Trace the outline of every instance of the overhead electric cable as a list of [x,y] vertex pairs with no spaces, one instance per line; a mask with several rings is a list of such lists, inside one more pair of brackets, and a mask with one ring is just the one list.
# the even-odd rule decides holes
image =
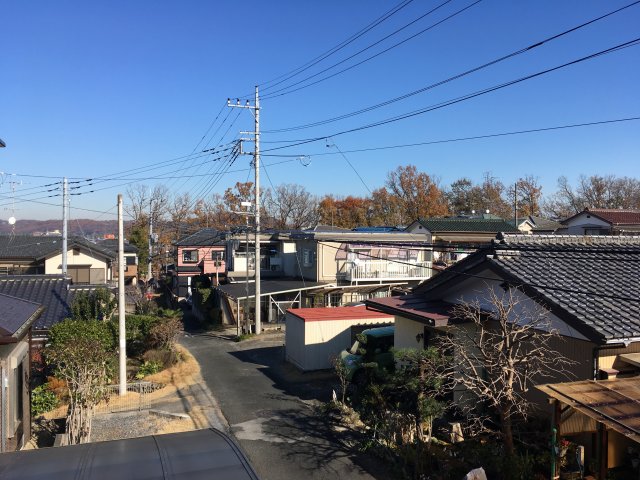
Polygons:
[[567,67],[630,47],[637,46],[640,41],[640,37],[577,59],[572,61],[506,82],[429,106],[403,114],[361,126],[345,130],[299,142],[288,145],[263,150],[263,152],[274,151],[323,140],[326,138],[338,136],[384,125],[409,118],[452,105],[524,82]]
[[[260,83],[261,90],[263,91],[274,87],[296,76],[312,67],[341,50],[374,28],[390,18],[409,4],[414,0],[404,0],[387,12],[341,43],[303,65],[270,81]],[[267,85],[272,84],[271,87]]]
[[533,50],[602,20],[636,5],[640,4],[640,0],[637,0],[627,5],[599,16],[588,21],[536,42],[478,66],[437,82],[413,91],[376,104],[371,106],[338,116],[323,120],[296,126],[284,128],[268,130],[264,130],[263,133],[279,133],[305,129],[330,123],[345,119],[383,107],[438,87],[509,59]]
[[483,0],[476,0],[472,3],[462,8],[405,39],[390,46],[377,53],[341,70],[323,78],[303,86],[291,90],[291,88],[330,70],[366,51],[419,20],[436,11],[453,0],[447,0],[422,16],[399,29],[375,43],[337,63],[301,80],[265,95],[262,99],[267,100],[289,94],[322,82],[350,70],[392,50],[442,24],[455,17],[481,2]]

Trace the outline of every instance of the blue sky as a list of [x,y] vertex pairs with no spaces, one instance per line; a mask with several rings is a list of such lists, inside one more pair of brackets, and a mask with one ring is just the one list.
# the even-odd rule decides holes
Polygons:
[[[388,170],[410,163],[438,178],[444,187],[463,175],[477,181],[488,171],[508,184],[526,173],[539,177],[546,193],[553,193],[558,176],[565,175],[575,183],[579,174],[611,174],[639,177],[640,121],[636,121],[506,137],[345,154],[361,176],[365,186],[337,150],[343,151],[489,134],[640,116],[640,46],[632,47],[536,78],[495,92],[405,120],[347,135],[332,134],[419,109],[568,62],[640,36],[640,4],[519,56],[386,107],[315,128],[279,133],[265,133],[342,115],[430,85],[561,32],[632,2],[582,0],[522,2],[484,0],[423,34],[347,72],[300,91],[269,99],[269,93],[336,63],[408,23],[444,1],[415,0],[345,48],[284,84],[269,89],[269,82],[329,50],[400,3],[369,0],[307,2],[293,1],[118,1],[102,2],[13,0],[3,4],[2,65],[0,72],[0,136],[8,146],[0,151],[0,170],[5,173],[0,190],[0,219],[11,216],[13,194],[17,218],[53,219],[61,216],[61,197],[42,198],[57,192],[42,192],[62,177],[103,178],[92,186],[81,182],[72,201],[72,218],[115,218],[116,195],[130,182],[167,184],[174,194],[188,191],[195,197],[221,191],[239,181],[250,179],[249,156],[241,156],[231,165],[207,157],[168,161],[236,139],[240,130],[252,130],[253,118],[248,110],[223,108],[227,98],[251,94],[255,84],[262,84],[261,121],[265,171],[261,184],[299,183],[315,194],[363,195],[383,185]],[[347,66],[385,48],[472,4],[474,0],[452,0],[430,15],[341,66]],[[273,151],[278,141],[330,137],[330,139]],[[218,114],[209,137],[198,143]],[[307,166],[295,156],[309,155]]]

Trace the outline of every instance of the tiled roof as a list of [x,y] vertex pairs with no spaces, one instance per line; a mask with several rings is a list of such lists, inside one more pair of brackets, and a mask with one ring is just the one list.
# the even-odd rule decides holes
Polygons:
[[533,230],[536,231],[542,230],[547,231],[554,231],[564,226],[561,223],[556,221],[536,216],[529,216],[530,221],[532,222],[534,226]]
[[39,304],[45,308],[44,312],[33,324],[33,330],[48,330],[56,323],[70,317],[70,305],[72,301],[73,293],[68,287],[71,279],[66,279],[61,275],[13,275],[11,276],[0,276],[0,293]]
[[30,320],[33,316],[40,308],[39,304],[11,296],[0,294],[0,337],[10,337],[20,330],[23,325]]
[[449,218],[439,218],[419,219],[420,224],[432,233],[447,232],[480,232],[493,233],[504,232],[518,232],[517,228],[502,219],[467,218],[461,217],[453,217]]
[[482,265],[486,265],[510,283],[521,287],[529,296],[540,299],[551,308],[553,312],[570,321],[591,339],[605,341],[640,338],[640,237],[622,236],[526,235],[504,235],[491,246],[472,255],[416,288],[415,292],[430,296],[437,288],[456,283],[470,270],[479,271]]
[[215,229],[211,228],[205,228],[174,243],[177,246],[211,246],[216,244],[223,240],[222,233]]
[[[118,239],[105,239],[104,240],[100,240],[97,244],[102,247],[106,249],[110,250],[116,253],[118,252]],[[124,253],[138,253],[138,247],[125,241],[124,244]]]
[[614,225],[621,224],[640,224],[640,210],[628,209],[612,209],[592,208],[588,208],[584,210],[591,212],[611,223]]
[[[26,235],[0,235],[0,258],[17,258],[39,260],[62,251],[62,236],[41,236],[37,237]],[[106,258],[114,259],[116,255],[113,251],[92,243],[81,237],[74,236],[68,238],[68,248],[81,247],[97,253]]]

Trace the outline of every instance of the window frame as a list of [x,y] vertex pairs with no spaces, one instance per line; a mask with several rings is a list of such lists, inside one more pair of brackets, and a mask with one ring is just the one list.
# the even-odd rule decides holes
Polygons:
[[[196,249],[190,249],[188,250],[183,250],[182,253],[182,263],[189,264],[197,264],[199,261],[199,251]],[[186,254],[190,254],[191,258],[193,253],[195,253],[195,260],[186,258]]]

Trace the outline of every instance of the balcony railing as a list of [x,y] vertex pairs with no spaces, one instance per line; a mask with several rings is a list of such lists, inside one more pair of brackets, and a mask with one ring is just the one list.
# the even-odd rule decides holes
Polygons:
[[412,279],[427,278],[431,276],[431,262],[417,262],[411,265],[382,260],[375,260],[371,261],[361,261],[357,264],[353,263],[347,264],[345,270],[345,278],[347,281],[370,280]]

